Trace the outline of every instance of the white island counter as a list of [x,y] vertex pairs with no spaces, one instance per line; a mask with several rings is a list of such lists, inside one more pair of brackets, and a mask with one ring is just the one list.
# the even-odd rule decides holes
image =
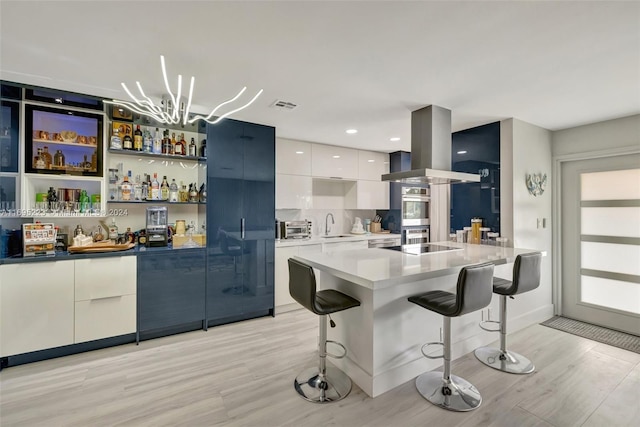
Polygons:
[[[368,395],[375,397],[442,364],[440,360],[430,360],[423,357],[419,349],[425,342],[438,340],[443,317],[406,301],[409,296],[436,289],[454,292],[458,273],[463,266],[492,261],[496,265],[495,276],[511,279],[512,264],[518,254],[533,252],[533,250],[445,242],[432,244],[457,248],[452,251],[415,255],[382,248],[312,254],[294,257],[320,270],[319,289],[337,289],[361,301],[361,306],[332,315],[338,326],[328,330],[329,339],[343,343],[349,351],[347,357],[339,360],[329,359],[348,374]],[[452,320],[452,353],[455,358],[498,339],[498,335],[483,331],[477,326],[481,316],[479,311]],[[512,331],[546,319],[554,315],[549,307],[534,307],[530,313],[509,313],[520,320]],[[494,307],[497,319],[497,296],[491,301]]]

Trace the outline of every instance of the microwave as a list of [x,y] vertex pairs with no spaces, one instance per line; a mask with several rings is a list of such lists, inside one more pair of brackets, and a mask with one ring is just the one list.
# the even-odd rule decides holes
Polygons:
[[279,222],[279,238],[284,239],[299,239],[310,238],[311,234],[311,222],[306,220],[298,220],[294,221],[283,221]]

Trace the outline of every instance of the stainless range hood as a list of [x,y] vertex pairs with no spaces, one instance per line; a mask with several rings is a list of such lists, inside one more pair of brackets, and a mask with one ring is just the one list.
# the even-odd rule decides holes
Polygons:
[[428,185],[480,182],[480,175],[467,173],[455,172],[451,171],[451,150],[452,146],[451,125],[451,111],[442,107],[432,105],[412,112],[411,123],[412,130],[411,135],[411,170],[382,175],[382,181],[392,181],[413,184],[430,184]]

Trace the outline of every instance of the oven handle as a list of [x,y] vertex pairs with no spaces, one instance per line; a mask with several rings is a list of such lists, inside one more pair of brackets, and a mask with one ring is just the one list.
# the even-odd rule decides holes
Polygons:
[[410,197],[404,196],[402,198],[403,203],[404,201],[423,202],[428,202],[430,201],[430,197],[424,196],[425,197],[413,196]]

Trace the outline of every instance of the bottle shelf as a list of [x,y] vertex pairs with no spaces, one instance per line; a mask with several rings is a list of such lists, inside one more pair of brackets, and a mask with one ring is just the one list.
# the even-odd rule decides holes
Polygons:
[[206,157],[178,155],[151,153],[141,151],[125,150],[111,149],[111,148],[107,151],[112,154],[143,157],[157,159],[187,160],[190,161],[206,162]]
[[63,145],[79,147],[84,148],[89,148],[98,149],[98,148],[97,144],[82,144],[77,142],[63,141],[56,141],[44,139],[39,139],[33,138],[33,142],[35,143],[39,143],[53,145]]
[[106,204],[158,204],[181,205],[206,205],[206,202],[170,202],[166,200],[154,200],[130,201],[126,201],[108,200]]

